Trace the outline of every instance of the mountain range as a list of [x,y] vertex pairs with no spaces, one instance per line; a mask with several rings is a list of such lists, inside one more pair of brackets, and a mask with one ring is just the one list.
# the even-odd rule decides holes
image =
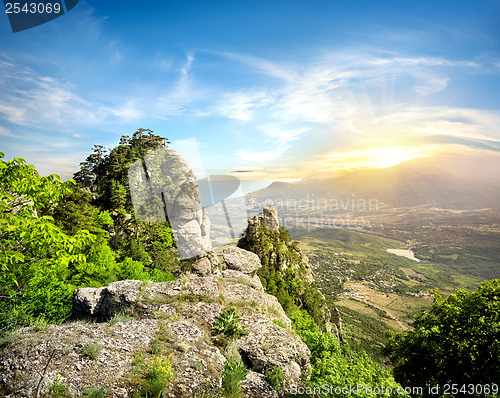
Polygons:
[[488,208],[500,208],[500,156],[491,155],[483,156],[463,156],[435,156],[410,160],[388,168],[368,169],[361,169],[342,175],[331,173],[322,173],[310,175],[295,183],[275,182],[266,188],[251,194],[262,202],[267,199],[276,200],[326,200],[351,198],[368,200],[375,199],[381,204],[391,207],[415,207],[415,206],[470,210]]

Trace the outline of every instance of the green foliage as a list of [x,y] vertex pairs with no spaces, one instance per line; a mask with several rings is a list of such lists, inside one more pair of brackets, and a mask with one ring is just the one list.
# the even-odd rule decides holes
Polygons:
[[[330,333],[324,333],[305,331],[301,335],[303,340],[311,351],[311,361],[312,369],[310,381],[307,383],[311,387],[320,387],[325,384],[334,387],[343,387],[351,385],[362,385],[373,388],[378,387],[389,387],[395,392],[401,387],[396,383],[388,371],[382,369],[381,365],[373,360],[364,351],[355,351],[345,344],[340,344],[336,336]],[[344,397],[348,396],[375,397],[379,395],[366,389],[365,391],[343,393],[337,394],[333,391],[333,394],[326,394],[325,397]]]
[[223,378],[222,382],[225,395],[228,398],[239,398],[241,395],[241,391],[240,382],[245,378],[248,373],[248,371],[243,363],[239,362],[234,362],[226,361],[224,364],[223,374]]
[[71,394],[67,385],[60,381],[60,377],[58,374],[53,382],[49,387],[48,392],[48,397],[53,398],[71,398]]
[[26,165],[24,160],[18,158],[5,162],[0,158],[0,316],[0,326],[6,328],[30,323],[41,316],[51,321],[63,321],[71,311],[71,296],[75,287],[70,269],[74,266],[81,266],[87,262],[85,252],[97,238],[84,229],[71,236],[67,234],[54,223],[54,219],[48,215],[38,216],[37,211],[45,211],[56,201],[61,199],[64,194],[70,191],[71,180],[67,183],[62,183],[58,176],[40,177],[33,166]]
[[162,344],[161,340],[157,339],[151,339],[149,344],[150,346],[151,353],[154,355],[157,355],[161,353],[162,351]]
[[[169,224],[149,224],[135,219],[128,188],[128,167],[151,150],[161,146],[165,140],[153,134],[151,130],[140,129],[131,137],[122,137],[119,146],[109,151],[103,147],[96,145],[93,152],[82,165],[75,178],[81,185],[75,185],[74,179],[63,183],[57,175],[42,177],[20,157],[6,162],[0,153],[0,332],[21,325],[28,325],[38,318],[51,322],[61,322],[71,314],[71,300],[74,289],[81,287],[100,287],[119,279],[166,281],[175,279],[172,273],[180,268],[180,262],[171,248],[175,244]],[[91,174],[96,178],[91,190],[82,187],[85,178]]]
[[170,382],[175,378],[172,369],[172,365],[169,359],[160,357],[155,357],[148,365],[145,376],[145,382],[144,386],[145,394],[153,398],[160,398],[164,393]]
[[306,281],[307,270],[296,241],[292,243],[290,233],[282,227],[277,230],[261,225],[254,233],[250,242],[243,238],[238,242],[239,246],[258,255],[263,266],[259,269],[258,274],[267,293],[275,295],[288,316],[299,309],[305,309],[311,316],[316,324],[323,328],[326,320],[324,315],[328,313],[326,302],[314,283],[310,283]]
[[266,380],[273,388],[276,392],[278,392],[282,390],[282,382],[284,381],[285,377],[285,376],[281,368],[277,366],[273,366],[272,368],[268,370],[265,374],[264,380]]
[[82,348],[81,352],[83,356],[84,356],[91,359],[97,359],[99,356],[102,349],[102,347],[100,344],[92,343],[86,343]]
[[394,374],[396,379],[404,385],[416,385],[425,386],[451,384],[484,384],[499,383],[500,376],[500,280],[485,281],[475,292],[460,289],[444,300],[437,290],[431,309],[415,318],[412,330],[399,333],[392,332],[385,351],[394,364]]
[[102,388],[92,388],[86,389],[82,392],[82,396],[88,398],[103,398],[107,395],[107,391],[105,387],[100,387]]
[[222,333],[227,336],[231,338],[238,338],[249,333],[240,326],[241,318],[237,312],[235,308],[229,308],[229,309],[221,313],[216,319],[214,328],[218,333]]

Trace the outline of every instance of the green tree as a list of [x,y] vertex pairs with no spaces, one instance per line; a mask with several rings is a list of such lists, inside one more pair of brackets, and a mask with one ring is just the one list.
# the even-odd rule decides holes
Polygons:
[[397,333],[393,331],[385,348],[385,352],[393,362],[395,379],[405,386],[433,386],[453,383],[460,386],[469,384],[482,385],[500,382],[500,279],[483,282],[477,290],[471,292],[461,288],[444,300],[437,290],[431,309],[415,318],[412,330]]
[[63,183],[57,175],[41,177],[32,165],[27,165],[24,159],[16,158],[9,161],[3,161],[4,154],[0,152],[0,330],[20,324],[25,324],[40,316],[53,321],[61,321],[69,314],[72,294],[74,287],[71,282],[71,265],[87,263],[84,253],[96,237],[84,229],[71,236],[58,227],[51,216],[46,215],[38,216],[69,192],[73,180]]

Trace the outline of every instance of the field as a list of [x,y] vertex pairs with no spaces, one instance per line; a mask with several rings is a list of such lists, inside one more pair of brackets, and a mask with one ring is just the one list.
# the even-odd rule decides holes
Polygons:
[[[475,289],[483,280],[499,277],[500,252],[498,246],[500,240],[497,218],[482,218],[465,214],[425,213],[425,217],[407,211],[402,215],[380,214],[370,222],[370,228],[356,229],[313,227],[309,230],[302,228],[290,228],[293,238],[301,242],[301,247],[308,257],[317,279],[318,285],[326,297],[335,303],[342,316],[345,337],[351,344],[361,346],[377,356],[386,339],[386,329],[403,330],[410,327],[414,316],[431,305],[433,298],[432,290],[438,288],[445,297],[458,288]],[[403,249],[412,250],[419,262],[387,252],[387,249]]]

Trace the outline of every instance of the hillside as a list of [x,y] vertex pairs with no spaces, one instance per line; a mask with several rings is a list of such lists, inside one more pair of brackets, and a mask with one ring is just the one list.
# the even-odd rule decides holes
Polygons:
[[[155,222],[139,220],[132,207],[126,169],[147,157],[150,150],[165,152],[164,140],[141,128],[132,138],[123,136],[119,146],[107,152],[98,146],[75,176],[79,184],[72,181],[64,182],[56,175],[42,177],[22,159],[3,161],[0,153],[0,235],[0,357],[0,394],[13,397],[132,397],[155,398],[176,397],[278,397],[300,388],[317,388],[325,383],[340,387],[360,384],[373,387],[381,383],[395,389],[399,387],[390,374],[362,350],[354,350],[342,341],[339,313],[330,311],[298,246],[283,227],[270,228],[259,220],[248,242],[257,254],[232,246],[222,249],[222,263],[212,250],[184,260],[171,218]],[[196,233],[189,235],[194,247],[203,247],[211,226],[198,205],[199,195],[188,195],[180,189],[172,202]],[[180,182],[193,186],[194,178],[186,162],[175,154],[177,168],[169,170],[187,178]],[[377,396],[372,391],[363,396]]]

